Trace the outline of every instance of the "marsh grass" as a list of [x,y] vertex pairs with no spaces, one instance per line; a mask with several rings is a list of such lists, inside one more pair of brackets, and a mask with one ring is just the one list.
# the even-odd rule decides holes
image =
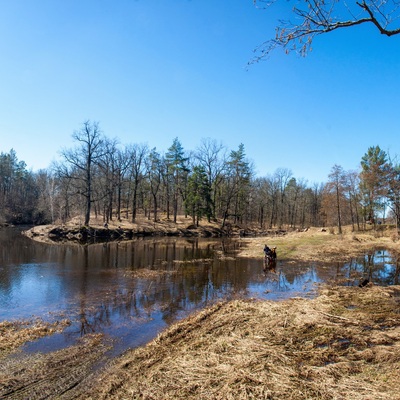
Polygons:
[[[19,357],[13,353],[18,345],[48,332],[50,328],[45,326],[25,331],[25,326],[0,325],[0,337],[7,335],[5,350],[0,355],[0,398],[15,399],[164,399],[273,399],[277,400],[330,399],[400,399],[400,286],[382,287],[370,285],[363,288],[321,286],[319,295],[312,299],[295,298],[279,302],[237,300],[219,303],[173,325],[147,345],[128,352],[106,364],[98,374],[92,374],[93,365],[104,357],[107,346],[99,335],[87,335],[75,346],[45,355],[41,354]],[[382,230],[378,238],[373,232],[353,232],[346,230],[340,235],[309,228],[306,232],[294,232],[283,236],[241,238],[239,256],[260,258],[265,243],[278,248],[278,259],[289,262],[346,260],[351,257],[373,251],[377,248],[387,248],[395,253],[400,251],[400,242],[393,240],[393,232]],[[136,273],[144,277],[153,278],[155,272],[145,269]]]
[[373,251],[378,248],[384,248],[392,251],[395,253],[400,253],[400,243],[393,241],[393,230],[389,230],[382,232],[382,236],[376,237],[373,231],[357,232],[353,232],[348,228],[343,230],[341,235],[324,232],[317,228],[311,228],[304,232],[291,232],[284,236],[258,237],[240,239],[241,245],[241,249],[238,254],[239,257],[260,258],[263,256],[263,248],[265,244],[277,247],[278,260],[290,261],[295,260],[296,262],[303,261],[307,262],[314,261],[324,262],[337,261],[347,261],[349,258],[354,257]]
[[124,272],[124,276],[127,277],[145,279],[153,279],[157,278],[161,276],[172,275],[177,273],[177,271],[171,271],[155,270],[147,268],[139,268],[141,269],[129,270],[128,270]]
[[0,359],[13,351],[26,342],[34,340],[42,337],[51,335],[57,332],[61,332],[65,327],[70,325],[70,321],[68,319],[64,319],[61,321],[57,321],[52,323],[46,322],[39,318],[31,320],[5,321],[0,322]]
[[377,287],[359,288],[338,287],[330,289],[323,289],[317,298],[310,300],[298,298],[281,302],[232,301],[218,304],[191,317],[171,327],[146,346],[127,353],[107,368],[80,398],[103,399],[284,399],[296,400],[311,399],[399,399],[400,383],[398,378],[400,371],[400,287],[381,288]]
[[79,340],[77,345],[51,353],[45,354],[40,353],[2,359],[0,365],[0,398],[20,400],[33,399],[72,399],[74,389],[78,389],[82,394],[85,390],[85,381],[90,375],[96,362],[100,361],[108,348],[103,340],[102,335],[89,334]]

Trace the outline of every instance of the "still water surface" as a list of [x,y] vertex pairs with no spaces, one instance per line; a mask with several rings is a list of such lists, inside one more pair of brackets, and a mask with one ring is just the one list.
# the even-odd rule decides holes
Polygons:
[[85,333],[103,333],[114,341],[113,355],[119,354],[128,348],[143,345],[172,323],[194,311],[210,305],[221,299],[237,297],[277,300],[297,296],[312,296],[318,283],[332,281],[355,286],[365,278],[384,285],[399,283],[399,267],[387,251],[380,251],[352,261],[346,264],[314,265],[287,264],[278,261],[276,270],[264,273],[261,255],[259,260],[235,258],[236,252],[242,244],[240,240],[165,238],[160,239],[146,238],[128,242],[96,244],[88,246],[72,245],[50,245],[35,242],[21,235],[20,229],[9,228],[0,230],[0,321],[39,317],[49,321],[68,319],[73,323],[63,332],[25,345],[23,350],[27,352],[56,350],[72,344]]

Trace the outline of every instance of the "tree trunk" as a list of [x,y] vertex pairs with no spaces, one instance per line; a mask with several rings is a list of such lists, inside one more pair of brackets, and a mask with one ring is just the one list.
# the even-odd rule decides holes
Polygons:
[[338,227],[338,233],[341,234],[342,234],[341,216],[340,202],[340,198],[338,186],[336,190],[337,200],[337,209]]
[[157,202],[157,198],[156,194],[153,194],[154,212],[153,211],[154,217],[154,222],[157,222],[157,208],[158,206]]

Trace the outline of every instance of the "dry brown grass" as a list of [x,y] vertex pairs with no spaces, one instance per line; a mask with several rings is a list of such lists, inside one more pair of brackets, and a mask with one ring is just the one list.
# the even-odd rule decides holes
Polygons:
[[351,232],[349,228],[344,228],[344,232],[340,235],[336,234],[331,234],[327,231],[323,233],[320,228],[310,228],[305,232],[291,232],[284,236],[276,236],[244,238],[240,238],[241,250],[238,255],[241,257],[258,258],[263,256],[263,248],[265,244],[277,247],[278,259],[301,261],[319,261],[323,262],[332,261],[345,261],[349,258],[370,252],[379,248],[383,248],[394,251],[396,253],[400,253],[400,242],[393,240],[393,230],[388,230],[377,235],[373,230],[362,232]]
[[[5,398],[23,398],[20,394],[30,394],[30,398],[129,399],[283,399],[287,400],[320,399],[400,399],[400,286],[386,288],[369,286],[364,288],[352,287],[324,287],[315,299],[296,298],[281,302],[240,300],[220,303],[174,325],[146,346],[128,352],[106,366],[99,376],[91,375],[85,359],[96,360],[103,354],[102,345],[68,349],[49,355],[44,365],[41,356],[26,362],[26,369],[18,370],[3,368],[0,383],[7,382]],[[265,243],[278,248],[278,260],[319,261],[344,260],[382,247],[399,253],[400,245],[392,231],[353,233],[347,230],[341,236],[312,228],[304,232],[293,232],[284,236],[241,238],[239,257],[262,257]],[[46,378],[41,371],[51,371],[52,365],[48,360],[60,360],[59,366]],[[143,269],[144,276],[151,277],[153,272]],[[15,375],[26,376],[21,380],[13,381]],[[65,376],[66,380],[61,380],[60,388],[56,378]],[[74,360],[70,363],[61,360]]]
[[128,277],[132,277],[144,279],[153,279],[158,277],[162,275],[172,275],[177,273],[177,271],[171,271],[153,270],[146,268],[143,268],[139,269],[130,271],[126,271],[124,272],[124,276]]
[[[176,223],[171,219],[167,219],[165,215],[161,214],[159,220],[155,222],[142,215],[139,214],[133,224],[129,219],[123,218],[119,221],[114,219],[107,224],[110,230],[116,229],[131,230],[139,234],[145,232],[148,234],[155,234],[161,236],[168,234],[183,236],[182,231],[189,230],[193,227],[192,219],[184,216],[178,216]],[[61,226],[67,230],[74,230],[83,226],[83,218],[76,217],[61,225],[44,225],[36,226],[26,231],[25,235],[37,241],[51,244],[55,243],[49,237],[49,232],[53,229]],[[212,232],[216,233],[220,232],[220,224],[217,222],[207,222],[205,219],[196,230],[199,236],[207,236]],[[92,216],[90,220],[90,227],[97,229],[104,229],[104,222],[102,217],[98,217]]]
[[378,287],[358,288],[324,289],[318,298],[310,300],[297,298],[283,302],[268,302],[234,301],[215,305],[173,326],[146,346],[127,353],[104,371],[79,398],[105,399],[302,399],[400,399],[400,324],[399,305],[400,287],[382,288]]
[[70,321],[66,319],[52,323],[46,322],[38,318],[33,320],[5,321],[0,322],[0,359],[13,351],[26,342],[30,341],[59,332],[65,329],[70,323]]
[[103,342],[102,335],[86,335],[77,345],[48,354],[37,354],[26,356],[13,357],[2,360],[0,364],[0,399],[24,400],[29,399],[69,399],[74,397],[76,392],[85,393],[85,381],[92,371],[93,365],[104,357],[107,347]]

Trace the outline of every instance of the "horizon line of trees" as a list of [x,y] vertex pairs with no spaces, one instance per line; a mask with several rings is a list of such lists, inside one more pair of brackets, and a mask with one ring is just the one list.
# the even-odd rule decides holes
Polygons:
[[61,150],[62,160],[48,168],[35,172],[29,171],[24,161],[19,161],[13,148],[9,153],[0,152],[0,222],[23,224],[63,223],[76,216],[81,216],[83,225],[89,225],[91,216],[102,217],[104,223],[125,218],[134,223],[139,215],[157,222],[162,216],[176,223],[178,215],[184,215],[198,226],[202,219],[220,221],[222,229],[231,223],[245,227],[257,225],[260,229],[322,227],[337,226],[340,234],[343,226],[351,224],[354,230],[362,230],[367,225],[389,220],[399,228],[400,216],[400,165],[378,146],[370,147],[360,162],[360,171],[344,171],[340,165],[334,165],[326,183],[315,183],[309,186],[307,180],[295,178],[289,169],[279,168],[265,177],[255,177],[254,166],[246,156],[244,145],[240,143],[237,149],[231,151],[213,139],[203,139],[199,147],[187,152],[177,137],[164,154],[143,144],[120,145],[116,139],[110,139],[102,133],[97,122],[85,121],[80,129],[73,133],[75,147]]

